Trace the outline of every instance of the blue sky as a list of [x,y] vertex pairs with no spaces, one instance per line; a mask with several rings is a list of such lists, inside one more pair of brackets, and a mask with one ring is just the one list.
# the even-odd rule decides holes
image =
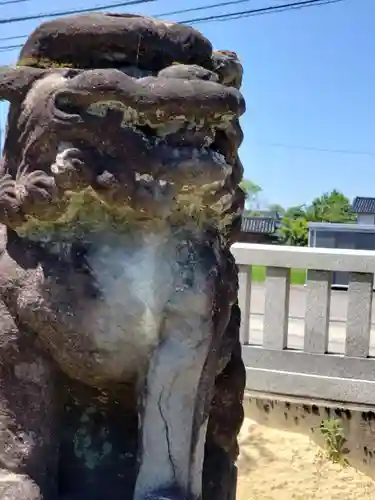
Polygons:
[[[335,188],[342,190],[350,199],[357,195],[375,197],[375,0],[347,0],[334,4],[225,22],[205,23],[196,25],[212,42],[215,48],[235,50],[239,55],[245,68],[243,92],[247,101],[247,113],[242,122],[246,138],[240,152],[246,176],[263,187],[262,202],[267,203],[279,203],[285,206],[307,203],[315,196]],[[0,18],[35,14],[41,12],[90,7],[106,3],[106,0],[66,0],[55,3],[42,0],[31,0],[25,3],[0,7]],[[159,0],[153,3],[126,8],[126,11],[152,15],[185,8],[213,4],[216,0],[188,0],[190,2]],[[176,20],[189,19],[203,15],[217,14],[284,3],[284,0],[251,0],[234,7],[222,7],[214,10],[169,17]],[[0,38],[30,33],[40,21],[1,25]],[[17,59],[17,50],[0,53],[0,65],[12,63]],[[1,119],[5,120],[6,106],[1,104]],[[0,46],[19,42],[13,41],[0,41]]]

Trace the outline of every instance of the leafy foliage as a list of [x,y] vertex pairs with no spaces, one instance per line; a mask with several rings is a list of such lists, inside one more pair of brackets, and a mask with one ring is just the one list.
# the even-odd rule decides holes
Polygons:
[[314,199],[312,203],[308,208],[306,214],[308,220],[312,221],[335,222],[354,222],[355,218],[354,214],[351,211],[351,205],[347,197],[342,193],[334,189],[331,193],[325,193],[321,196]]
[[303,217],[298,217],[296,218],[284,216],[282,220],[281,225],[279,229],[279,237],[282,242],[287,245],[300,246],[306,246],[308,241],[308,221]]
[[328,459],[335,463],[338,463],[343,466],[349,464],[345,457],[350,451],[345,445],[347,441],[345,437],[345,433],[340,419],[332,418],[323,421],[320,426],[320,431],[324,439],[327,456]]
[[258,208],[258,197],[262,190],[260,186],[252,181],[244,179],[240,185],[246,196],[246,211],[252,213]]
[[[333,190],[315,198],[310,205],[302,205],[285,208],[278,204],[273,204],[268,207],[270,212],[277,213],[282,217],[278,234],[281,244],[300,246],[306,246],[308,242],[308,222],[352,223],[355,222],[355,215],[351,210],[351,204],[348,198],[341,192],[337,190]],[[242,189],[247,193],[247,198],[246,213],[250,215],[256,215],[260,213],[257,206],[258,195],[262,192],[262,188],[255,183],[249,180],[244,180],[241,185]]]

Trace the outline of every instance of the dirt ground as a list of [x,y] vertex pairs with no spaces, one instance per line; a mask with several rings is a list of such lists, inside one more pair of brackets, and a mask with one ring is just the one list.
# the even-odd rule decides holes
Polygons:
[[239,473],[237,500],[366,500],[375,499],[375,482],[351,467],[342,467],[327,460],[322,451],[308,436],[274,429],[260,425],[249,419],[245,419],[240,436],[240,447],[241,451],[238,463]]

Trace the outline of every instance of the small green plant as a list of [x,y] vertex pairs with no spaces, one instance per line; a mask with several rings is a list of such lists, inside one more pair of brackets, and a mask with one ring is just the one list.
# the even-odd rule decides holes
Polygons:
[[345,445],[347,441],[345,437],[345,433],[340,419],[332,418],[330,419],[323,420],[320,426],[320,431],[325,441],[325,448],[328,459],[335,463],[338,463],[344,466],[349,464],[345,456],[349,453],[349,449]]

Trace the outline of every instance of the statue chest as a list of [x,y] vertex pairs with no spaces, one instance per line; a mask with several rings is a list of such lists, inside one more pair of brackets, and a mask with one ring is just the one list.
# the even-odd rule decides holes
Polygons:
[[155,234],[146,236],[140,235],[119,236],[108,234],[93,242],[83,257],[83,266],[86,272],[79,272],[71,266],[58,266],[49,274],[39,269],[39,293],[25,298],[25,291],[22,298],[23,310],[27,304],[30,325],[37,320],[39,337],[44,348],[48,350],[64,371],[73,377],[94,385],[107,381],[125,381],[135,376],[147,366],[151,353],[159,342],[166,310],[179,296],[183,297],[177,307],[186,309],[186,314],[199,313],[205,302],[208,266],[204,256],[199,257],[195,247],[175,239]]
[[173,293],[178,267],[175,250],[167,242],[155,237],[142,241],[125,240],[126,245],[120,245],[110,244],[97,247],[86,256],[86,260],[95,292],[94,299],[85,301],[85,305],[82,317],[87,325],[90,325],[90,337],[93,343],[100,351],[119,350],[133,351],[141,356],[148,352],[158,341],[161,321],[165,305]]

